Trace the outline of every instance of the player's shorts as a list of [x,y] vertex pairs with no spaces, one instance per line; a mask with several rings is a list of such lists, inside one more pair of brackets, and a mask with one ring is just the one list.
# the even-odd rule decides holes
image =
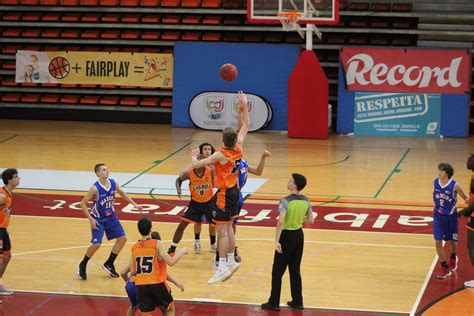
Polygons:
[[207,222],[211,224],[211,214],[213,207],[212,198],[209,202],[201,203],[191,200],[187,209],[181,218],[182,220],[193,223],[199,223],[203,221],[203,215]]
[[456,213],[449,215],[441,215],[434,211],[433,226],[433,232],[435,240],[441,240],[448,241],[452,240],[454,241],[458,241],[458,218]]
[[132,307],[136,307],[138,303],[137,302],[137,291],[135,283],[130,281],[130,277],[125,285],[125,289],[129,299]]
[[240,190],[239,191],[239,195],[238,208],[238,212],[236,217],[234,217],[234,223],[237,223],[238,221],[238,219],[240,215],[241,210],[243,206],[244,200],[243,196]]
[[234,187],[227,189],[219,189],[215,194],[213,198],[213,205],[212,218],[214,223],[219,224],[226,224],[231,223],[233,218],[237,217],[239,212],[238,208],[239,194],[240,192],[236,184]]
[[137,295],[138,307],[141,312],[149,312],[153,311],[157,308],[167,310],[173,301],[173,298],[169,287],[164,281],[164,283],[144,285],[137,285]]
[[472,265],[474,266],[474,230],[467,229],[467,246],[470,259]]
[[98,229],[91,229],[92,235],[91,243],[96,244],[101,244],[104,234],[105,233],[108,240],[118,238],[126,235],[124,230],[118,218],[115,213],[109,217],[101,218],[93,218],[98,222],[99,226]]
[[0,240],[2,240],[3,244],[3,245],[0,249],[0,255],[8,253],[11,251],[11,243],[10,238],[8,232],[6,228],[0,228]]

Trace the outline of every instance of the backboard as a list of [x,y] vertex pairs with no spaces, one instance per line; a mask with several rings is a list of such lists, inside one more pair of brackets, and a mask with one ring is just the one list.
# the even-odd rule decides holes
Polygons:
[[289,12],[298,12],[301,14],[297,22],[300,24],[307,24],[324,25],[337,24],[339,21],[339,0],[247,0],[247,17],[249,21],[254,23],[277,24],[281,23],[282,15]]

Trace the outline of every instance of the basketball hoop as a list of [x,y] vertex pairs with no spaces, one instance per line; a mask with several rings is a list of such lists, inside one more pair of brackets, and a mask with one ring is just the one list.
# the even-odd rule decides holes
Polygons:
[[293,11],[289,11],[291,12],[282,12],[278,13],[278,16],[282,25],[283,30],[288,32],[290,31],[294,31],[298,32],[301,37],[304,38],[304,34],[303,29],[299,24],[298,22],[301,16],[301,12]]

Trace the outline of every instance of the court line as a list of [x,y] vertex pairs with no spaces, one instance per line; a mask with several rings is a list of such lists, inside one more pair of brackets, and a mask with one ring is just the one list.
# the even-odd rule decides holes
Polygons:
[[[415,233],[411,232],[403,233],[395,232],[373,231],[351,230],[328,229],[312,228],[305,228],[306,231],[315,231],[328,232],[359,233],[363,233],[380,234],[412,236],[414,235],[418,236],[422,236],[429,237],[432,241],[432,234]],[[42,218],[45,219],[62,219],[83,220],[83,221],[87,220],[86,218],[72,217],[50,216],[21,215],[11,215],[14,217]],[[259,226],[243,225],[238,226],[244,228],[254,228],[265,229],[270,229],[274,230],[276,226]],[[178,225],[179,222],[158,222],[151,220],[160,225]],[[132,220],[118,219],[121,221],[119,222],[137,223],[138,220]],[[144,216],[147,215],[155,215],[153,214],[143,214]],[[207,239],[200,239],[203,240],[209,240]]]
[[136,179],[150,170],[157,166],[161,163],[173,156],[191,144],[194,141],[190,141],[183,146],[179,148],[164,158],[160,160],[156,160],[150,167],[144,170],[134,177],[123,184],[122,187],[124,187]]
[[[34,293],[40,294],[61,295],[77,296],[90,297],[104,297],[112,299],[118,299],[127,298],[127,295],[111,295],[103,294],[87,293],[65,292],[58,292],[54,291],[50,292],[46,291],[38,291],[18,289],[14,288],[15,292]],[[381,310],[361,309],[339,308],[335,307],[317,306],[313,306],[305,305],[305,309],[326,310],[344,311],[351,312],[351,311],[358,312],[381,313],[395,313],[405,315],[409,313],[405,311]],[[228,304],[243,305],[247,305],[251,306],[260,307],[260,304],[256,303],[235,301],[217,300],[201,298],[193,298],[191,299],[173,299],[176,301],[186,303],[195,303],[200,302],[205,303]],[[285,305],[281,304],[280,307],[288,307]],[[310,313],[312,311],[306,311],[306,313]],[[288,311],[292,311],[289,308]]]
[[[359,243],[343,242],[321,241],[304,240],[305,243],[322,244],[344,245],[355,246],[379,247],[386,248],[396,248],[419,249],[428,249],[432,252],[433,246],[418,246],[404,245],[382,244]],[[13,253],[12,256],[18,256],[51,252],[76,249],[87,248],[91,245],[88,244],[87,245],[66,247],[47,249],[17,253]],[[273,242],[275,238],[238,238],[238,241],[264,241]],[[194,241],[194,239],[182,239],[181,242],[190,242]],[[101,246],[112,246],[116,243],[105,243]],[[169,243],[173,240],[162,240],[166,243]],[[135,241],[125,243],[128,244],[135,244]],[[201,239],[206,241],[209,239]]]
[[16,134],[4,140],[0,141],[0,144],[8,141],[9,140],[10,140],[20,135]]
[[346,161],[350,158],[350,155],[347,155],[344,159],[334,162],[322,164],[310,165],[277,165],[269,164],[265,166],[272,167],[296,167],[300,168],[311,167],[317,167],[324,166],[333,165],[345,162]]
[[432,263],[427,273],[424,281],[420,290],[413,306],[410,312],[410,316],[415,316],[417,310],[422,298],[425,291],[427,287],[432,274],[436,266],[438,260],[438,256],[436,255],[435,255]]
[[382,185],[372,198],[376,199],[377,198],[384,188],[388,182],[395,172],[400,172],[401,170],[399,167],[410,151],[412,149],[408,148],[403,155],[397,164],[392,170],[388,177],[385,180]]

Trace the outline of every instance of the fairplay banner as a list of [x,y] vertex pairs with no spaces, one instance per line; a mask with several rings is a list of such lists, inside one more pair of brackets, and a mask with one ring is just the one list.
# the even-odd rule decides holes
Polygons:
[[51,52],[25,51],[19,50],[16,55],[16,82],[74,84],[94,84],[167,88],[173,88],[173,56],[169,54],[125,53],[115,52],[111,53],[105,52]]

